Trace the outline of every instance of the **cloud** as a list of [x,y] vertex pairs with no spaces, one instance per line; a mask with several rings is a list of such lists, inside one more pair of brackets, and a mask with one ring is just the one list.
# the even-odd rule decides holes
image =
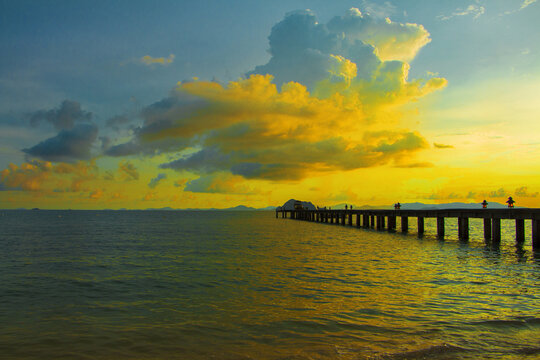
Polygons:
[[362,7],[367,14],[376,18],[381,18],[383,19],[387,17],[396,13],[396,7],[386,0],[383,4],[368,1],[364,0],[362,2]]
[[154,188],[163,180],[167,178],[167,175],[163,173],[161,173],[159,174],[149,182],[148,186],[153,189]]
[[166,163],[160,165],[160,168],[167,168],[177,170],[187,170],[195,172],[209,172],[218,171],[226,168],[231,165],[231,154],[224,154],[216,147],[208,147],[210,148],[205,148],[195,153],[188,155],[176,160]]
[[415,56],[420,48],[429,42],[429,33],[420,25],[395,23],[389,20],[379,21],[352,8],[345,16],[332,19],[328,25],[318,23],[315,16],[309,11],[295,12],[287,15],[284,20],[274,26],[269,38],[271,58],[267,64],[257,67],[245,78],[225,84],[198,80],[179,82],[167,97],[143,109],[140,115],[144,124],[133,130],[133,138],[107,148],[106,154],[112,156],[170,153],[170,159],[159,167],[198,174],[201,180],[192,180],[185,189],[214,189],[207,183],[218,184],[224,173],[236,178],[282,180],[299,180],[317,173],[351,170],[381,165],[406,166],[421,163],[414,158],[419,151],[428,147],[428,143],[421,134],[403,126],[400,108],[446,86],[444,78],[408,79],[409,65],[405,60]]
[[69,192],[81,191],[84,187],[84,183],[97,178],[98,169],[93,162],[79,162],[74,164],[60,163],[55,165],[47,161],[33,160],[35,161],[24,163],[19,166],[11,164],[5,169],[0,172],[0,187],[6,190],[18,190],[38,192],[50,192],[54,191]]
[[513,10],[509,10],[504,12],[505,13],[498,15],[501,16],[508,15],[516,13],[523,10],[537,2],[537,0],[523,0],[523,1],[520,6],[520,7]]
[[104,180],[113,181],[115,180],[115,177],[113,172],[111,171],[105,171],[105,175],[103,177]]
[[170,54],[167,58],[163,57],[161,57],[155,58],[149,55],[146,55],[140,58],[140,62],[145,65],[149,66],[156,65],[160,65],[165,66],[171,64],[174,60],[175,56],[174,54]]
[[46,121],[50,123],[58,130],[67,130],[72,129],[77,121],[90,121],[92,117],[92,112],[82,111],[80,103],[70,100],[64,100],[58,109],[42,110],[30,114],[30,122],[32,126],[37,126],[42,121]]
[[539,193],[540,192],[536,192],[532,193],[528,192],[528,188],[526,186],[522,186],[522,187],[516,189],[515,191],[515,195],[521,197],[538,197]]
[[122,125],[126,125],[127,124],[132,120],[126,116],[120,115],[118,115],[111,118],[107,119],[106,123],[106,127],[109,127],[116,130],[119,130]]
[[139,174],[137,168],[131,163],[127,161],[121,161],[118,166],[118,172],[122,180],[127,181],[134,180],[138,180],[139,178]]
[[68,162],[72,162],[80,160],[87,160],[91,158],[90,150],[93,143],[96,140],[98,132],[97,126],[90,124],[79,124],[69,130],[63,129],[55,136],[43,141],[29,149],[23,149],[22,151],[31,156],[47,161]]
[[449,145],[438,143],[433,143],[434,147],[437,148],[441,149],[454,148],[454,146],[453,145]]
[[183,187],[187,184],[188,180],[189,179],[180,179],[176,181],[175,180],[174,185],[176,187]]
[[5,169],[0,172],[0,183],[4,190],[17,190],[36,191],[41,189],[43,184],[49,177],[51,173],[52,167],[51,163],[37,162],[35,163],[24,163],[19,167],[13,164],[11,164]]
[[144,201],[153,201],[157,199],[156,194],[157,196],[156,192],[150,191],[149,193],[148,191],[142,199]]
[[537,2],[537,0],[524,0],[520,8],[520,10],[522,10],[531,5]]
[[463,199],[466,197],[459,194],[452,192],[448,194],[440,194],[436,193],[432,194],[424,198],[431,200],[454,200]]
[[240,194],[248,194],[253,192],[252,189],[247,186],[242,184],[244,180],[242,177],[236,176],[232,176],[229,174],[212,174],[195,179],[187,182],[184,191],[199,193],[217,193]]
[[357,8],[351,8],[344,16],[332,18],[328,24],[321,24],[310,10],[293,12],[286,15],[285,19],[274,26],[269,37],[271,59],[267,64],[258,66],[249,74],[273,74],[275,83],[279,86],[290,81],[298,82],[307,87],[312,92],[321,80],[339,81],[344,79],[348,81],[355,77],[369,79],[378,71],[384,71],[380,62],[393,60],[406,61],[413,59],[421,48],[431,41],[429,34],[423,26],[415,24],[404,24],[393,22],[389,19],[379,20],[367,14],[362,14]]
[[416,163],[411,163],[397,164],[396,167],[401,168],[428,168],[436,166],[432,163],[428,162],[414,162]]
[[89,197],[90,199],[97,200],[103,197],[104,191],[101,189],[97,189],[95,190],[90,192]]
[[448,15],[440,15],[436,17],[439,19],[445,21],[458,16],[467,16],[471,15],[475,19],[479,18],[479,17],[485,13],[485,7],[473,4],[472,4],[465,8],[466,9],[460,8],[456,9],[452,14]]
[[486,194],[490,197],[496,197],[494,198],[506,197],[507,195],[506,191],[502,188],[497,189],[499,190],[493,191],[492,191]]
[[351,8],[345,16],[339,17],[334,17],[328,24],[328,28],[333,32],[338,34],[341,32],[349,45],[352,41],[360,41],[373,46],[376,50],[379,57],[382,61],[396,60],[401,61],[409,61],[413,59],[421,48],[431,41],[428,31],[421,25],[409,23],[405,24],[393,22],[388,18],[381,20],[376,19],[366,14],[362,14],[361,11],[355,8]]

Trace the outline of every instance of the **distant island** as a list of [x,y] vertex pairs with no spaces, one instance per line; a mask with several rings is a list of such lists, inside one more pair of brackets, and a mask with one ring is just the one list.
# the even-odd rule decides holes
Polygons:
[[[318,207],[309,201],[302,201],[294,199],[290,199],[281,206],[269,206],[261,208],[256,208],[242,205],[226,208],[173,208],[169,207],[138,209],[128,209],[124,208],[116,209],[100,209],[103,211],[268,211],[293,210],[295,202],[300,202],[304,209],[314,210]],[[427,210],[450,209],[482,209],[482,203],[466,203],[458,202],[438,204],[426,204],[419,202],[401,203],[401,210]],[[394,205],[383,205],[379,206],[365,205],[358,206],[354,204],[346,203],[339,203],[334,205],[325,207],[337,210],[345,209],[345,206],[350,209],[352,204],[352,209],[364,210],[369,209],[376,209],[387,210],[394,209]],[[494,209],[508,208],[506,204],[502,204],[495,202],[490,202],[487,208]],[[24,208],[12,209],[13,210],[48,210],[35,208],[30,209]],[[1,210],[10,210],[8,209],[0,209]],[[515,208],[521,208],[517,206]]]

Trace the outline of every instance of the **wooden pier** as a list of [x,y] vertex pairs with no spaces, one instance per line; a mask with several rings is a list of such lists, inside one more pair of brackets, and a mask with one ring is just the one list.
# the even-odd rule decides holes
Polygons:
[[276,217],[289,218],[308,221],[326,223],[333,223],[364,228],[373,228],[380,230],[396,231],[397,218],[401,218],[401,232],[409,232],[409,218],[416,218],[418,235],[424,235],[424,218],[436,218],[437,224],[437,236],[442,239],[445,235],[445,220],[449,218],[457,219],[458,229],[458,235],[461,240],[469,240],[469,218],[483,218],[484,226],[484,238],[495,243],[501,243],[501,220],[506,219],[515,220],[515,239],[518,244],[525,242],[525,220],[530,220],[532,224],[532,245],[535,250],[540,250],[540,209],[520,208],[509,208],[507,209],[454,209],[432,210],[332,210],[325,209],[313,210],[276,210]]

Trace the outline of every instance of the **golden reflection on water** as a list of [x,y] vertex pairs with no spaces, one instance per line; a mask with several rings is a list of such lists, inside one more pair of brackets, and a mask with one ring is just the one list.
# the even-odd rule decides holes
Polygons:
[[[85,353],[88,358],[183,359],[360,359],[391,354],[413,358],[422,350],[430,358],[487,358],[492,351],[506,353],[526,347],[537,347],[540,318],[539,262],[525,246],[519,249],[504,241],[498,249],[490,249],[476,236],[473,220],[470,243],[454,240],[450,225],[448,240],[440,241],[428,235],[419,240],[413,233],[406,235],[275,218],[269,213],[199,214],[168,212],[159,214],[141,213],[105,215],[76,236],[61,233],[60,223],[44,219],[48,232],[41,231],[39,243],[28,237],[9,243],[11,260],[3,259],[3,283],[11,285],[1,309],[8,316],[0,333],[0,343],[12,358],[54,358]],[[81,213],[64,215],[61,221],[80,225]],[[519,358],[520,353],[509,353],[507,359]],[[433,230],[426,221],[426,231]]]

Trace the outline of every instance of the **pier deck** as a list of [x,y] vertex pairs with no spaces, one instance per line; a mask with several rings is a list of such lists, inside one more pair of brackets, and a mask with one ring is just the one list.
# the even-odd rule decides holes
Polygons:
[[437,234],[440,239],[445,237],[445,218],[456,218],[458,225],[458,235],[460,239],[465,240],[469,239],[469,218],[482,218],[484,222],[484,239],[499,243],[501,239],[501,220],[506,219],[515,220],[516,236],[516,242],[523,243],[525,239],[525,220],[530,220],[532,225],[532,245],[534,249],[540,250],[540,209],[522,208],[509,208],[507,209],[452,209],[430,210],[377,210],[373,209],[365,210],[331,210],[327,209],[311,210],[276,210],[276,219],[281,212],[281,218],[289,218],[316,222],[331,223],[381,230],[396,231],[397,217],[401,219],[401,232],[409,232],[409,218],[417,218],[417,227],[419,236],[424,233],[424,218],[437,218]]

